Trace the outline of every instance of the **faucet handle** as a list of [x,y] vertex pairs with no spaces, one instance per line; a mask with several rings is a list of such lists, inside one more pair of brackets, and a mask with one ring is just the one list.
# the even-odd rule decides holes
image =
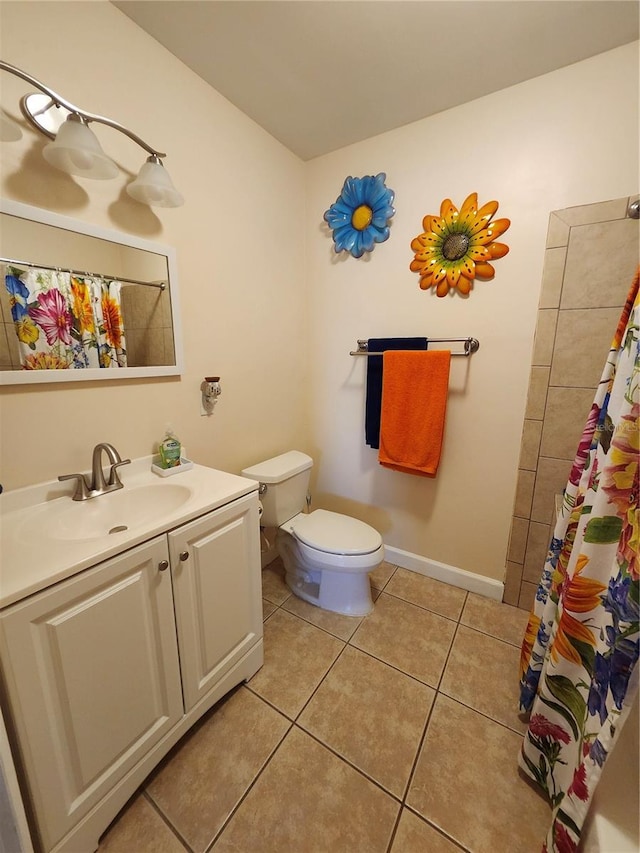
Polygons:
[[130,459],[126,459],[118,462],[112,463],[110,470],[108,485],[116,488],[120,488],[123,484],[120,480],[117,470],[121,466],[132,463]]
[[58,478],[59,481],[73,480],[77,480],[77,486],[72,498],[75,501],[81,501],[86,500],[89,496],[89,488],[84,475],[80,473],[76,473],[74,474],[60,475]]

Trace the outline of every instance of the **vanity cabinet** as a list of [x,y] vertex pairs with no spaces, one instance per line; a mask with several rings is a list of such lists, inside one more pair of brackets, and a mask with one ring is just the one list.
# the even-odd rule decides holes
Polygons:
[[0,613],[0,644],[6,697],[41,847],[45,851],[89,851],[97,847],[98,838],[155,765],[197,718],[236,684],[250,677],[262,664],[262,623],[257,492],[253,492],[182,526],[154,538],[9,607]]

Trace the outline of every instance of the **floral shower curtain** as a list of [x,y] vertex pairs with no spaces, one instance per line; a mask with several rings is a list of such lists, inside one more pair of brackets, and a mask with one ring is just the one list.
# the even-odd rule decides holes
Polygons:
[[562,509],[556,526],[522,647],[520,707],[531,714],[520,757],[520,768],[545,790],[553,807],[552,822],[542,853],[569,853],[577,850],[583,824],[603,766],[625,721],[638,688],[639,616],[639,580],[640,576],[638,496],[640,348],[639,269],[627,299],[564,493]]
[[116,281],[73,275],[67,272],[7,265],[5,272],[5,284],[8,292],[12,318],[19,343],[21,365],[23,369],[119,368],[127,366],[126,351],[120,297],[121,284]]

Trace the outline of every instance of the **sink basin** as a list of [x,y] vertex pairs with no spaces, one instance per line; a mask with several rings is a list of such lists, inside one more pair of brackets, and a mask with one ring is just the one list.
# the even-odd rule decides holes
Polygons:
[[[37,521],[38,530],[53,539],[64,541],[80,541],[104,538],[110,535],[115,536],[130,529],[154,522],[176,511],[192,497],[192,491],[189,487],[172,483],[159,483],[130,488],[125,488],[85,501],[73,501],[67,498],[59,499],[55,508],[48,506],[44,518]],[[35,523],[32,517],[30,525]]]

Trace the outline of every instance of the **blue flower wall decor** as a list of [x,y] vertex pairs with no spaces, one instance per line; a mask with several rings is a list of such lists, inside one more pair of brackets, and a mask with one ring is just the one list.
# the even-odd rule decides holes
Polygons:
[[374,177],[369,175],[360,178],[346,177],[339,197],[324,214],[324,219],[332,230],[336,252],[348,251],[356,258],[360,258],[364,252],[372,252],[375,243],[383,242],[388,239],[390,231],[388,223],[395,211],[392,205],[395,193],[385,186],[386,173],[380,173]]

